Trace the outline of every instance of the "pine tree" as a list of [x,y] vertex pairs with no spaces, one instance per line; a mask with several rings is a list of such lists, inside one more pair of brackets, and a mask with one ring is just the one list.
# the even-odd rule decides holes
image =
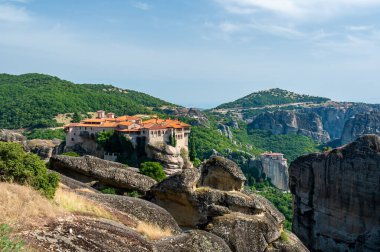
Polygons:
[[73,123],[77,123],[81,121],[82,120],[82,116],[77,112],[74,112],[71,122]]

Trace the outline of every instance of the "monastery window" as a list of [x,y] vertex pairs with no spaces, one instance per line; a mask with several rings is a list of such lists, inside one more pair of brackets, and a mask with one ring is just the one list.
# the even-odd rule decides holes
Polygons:
[[85,130],[87,130],[87,127],[85,127]]
[[74,141],[74,138],[71,138],[71,141]]

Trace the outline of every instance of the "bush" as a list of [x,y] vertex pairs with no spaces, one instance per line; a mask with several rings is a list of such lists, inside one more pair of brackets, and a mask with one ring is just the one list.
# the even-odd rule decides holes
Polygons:
[[193,160],[193,165],[198,168],[201,164],[202,162],[199,158],[195,158],[194,162]]
[[157,162],[145,162],[140,165],[140,173],[144,175],[148,176],[154,179],[159,182],[160,182],[167,177],[166,176],[163,170],[163,168],[161,164]]
[[133,191],[126,194],[130,197],[136,197],[137,198],[143,196],[137,191]]
[[0,251],[8,252],[21,251],[23,250],[24,242],[18,239],[12,239],[10,236],[12,230],[8,225],[4,224],[0,224]]
[[105,194],[107,194],[116,195],[117,193],[116,189],[112,187],[106,187],[99,190],[101,191],[101,192]]
[[44,162],[35,154],[26,153],[20,145],[16,143],[10,143],[0,142],[0,181],[7,182],[14,182],[25,185],[25,184],[29,185],[38,190],[45,196],[48,198],[53,198],[59,183],[59,175],[53,173],[49,173]]
[[76,157],[80,157],[80,155],[78,153],[74,152],[66,152],[61,155]]

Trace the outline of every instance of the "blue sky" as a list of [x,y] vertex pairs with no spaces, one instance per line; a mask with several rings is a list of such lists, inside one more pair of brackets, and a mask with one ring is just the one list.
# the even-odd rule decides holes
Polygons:
[[181,105],[200,107],[210,107],[239,98],[255,91],[277,87],[297,92],[328,97],[340,101],[355,101],[380,103],[380,0],[149,0],[64,0],[0,0],[0,72],[18,74],[30,72],[46,73],[79,83],[105,83],[144,92]]

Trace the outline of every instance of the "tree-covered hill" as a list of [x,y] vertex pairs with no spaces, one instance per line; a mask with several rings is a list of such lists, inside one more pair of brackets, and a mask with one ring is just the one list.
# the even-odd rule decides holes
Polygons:
[[146,94],[130,90],[126,90],[115,87],[111,85],[97,84],[76,84],[52,76],[40,74],[28,74],[18,75],[0,74],[0,128],[10,128],[41,127],[54,126],[55,122],[53,119],[58,113],[87,112],[102,109],[120,114],[152,113],[152,108],[155,112],[159,112],[161,106],[170,106],[172,104]]
[[235,101],[227,103],[222,104],[217,107],[217,109],[240,108],[248,108],[261,107],[273,105],[278,105],[296,103],[304,102],[317,103],[321,103],[329,101],[329,98],[318,97],[306,95],[298,94],[285,90],[276,88],[268,90],[256,92],[248,95]]

